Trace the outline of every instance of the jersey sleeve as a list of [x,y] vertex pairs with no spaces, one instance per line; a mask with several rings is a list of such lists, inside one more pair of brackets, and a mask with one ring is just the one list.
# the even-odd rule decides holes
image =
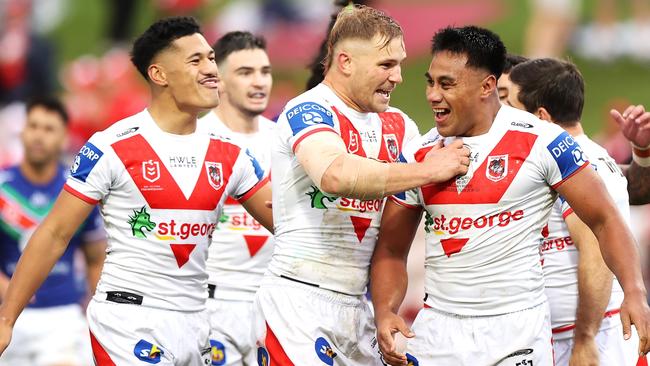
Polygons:
[[102,217],[101,216],[98,207],[94,207],[87,219],[86,219],[82,228],[80,232],[82,243],[89,243],[106,240],[106,233],[104,229]]
[[76,156],[70,169],[70,174],[64,186],[65,190],[88,203],[95,204],[102,200],[108,193],[110,189],[112,178],[110,159],[110,147],[102,143],[100,133],[95,133],[81,148]]
[[553,131],[550,135],[551,138],[547,138],[541,141],[544,145],[542,153],[542,164],[544,168],[545,179],[554,189],[558,187],[580,170],[588,166],[589,163],[582,149],[572,136],[558,126],[551,125]]
[[[420,188],[415,188],[410,190],[389,196],[390,200],[399,205],[411,209],[419,209],[423,207],[419,192]],[[404,163],[417,162],[414,151],[421,145],[421,142],[418,135],[418,137],[412,138],[405,147],[399,157],[399,163]]]
[[233,168],[233,172],[226,191],[228,195],[236,199],[241,203],[248,199],[269,181],[269,176],[267,176],[259,163],[252,153],[247,149],[243,149],[240,153],[238,158],[235,163]]
[[288,124],[289,128],[288,144],[294,152],[301,141],[309,135],[320,132],[332,132],[336,133],[333,111],[329,108],[318,102],[306,101],[285,109],[278,119],[279,124]]

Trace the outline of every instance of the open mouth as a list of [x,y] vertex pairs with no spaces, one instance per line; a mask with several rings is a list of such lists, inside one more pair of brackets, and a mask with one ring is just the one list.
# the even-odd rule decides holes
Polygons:
[[446,120],[450,113],[450,109],[444,108],[432,108],[437,123],[443,122]]
[[254,92],[252,93],[248,93],[248,95],[247,96],[252,99],[258,100],[262,100],[266,99],[267,95],[267,93],[263,92]]
[[210,77],[201,80],[200,83],[202,85],[212,89],[217,89],[218,87],[218,83],[219,79],[214,77]]
[[378,90],[377,88],[376,93],[380,95],[383,99],[388,100],[390,99],[391,90],[379,89]]

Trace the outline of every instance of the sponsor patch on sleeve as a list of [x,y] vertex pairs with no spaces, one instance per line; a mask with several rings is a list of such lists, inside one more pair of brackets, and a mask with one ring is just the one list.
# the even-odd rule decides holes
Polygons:
[[563,132],[552,141],[547,147],[548,150],[554,159],[561,173],[562,179],[565,179],[572,174],[586,162],[587,160],[583,151],[577,142],[567,132]]
[[83,182],[86,182],[87,177],[101,157],[103,156],[103,152],[90,142],[87,142],[80,150],[71,166],[70,172],[71,176]]
[[317,103],[311,102],[304,102],[296,106],[285,112],[288,121],[294,135],[298,134],[301,131],[306,128],[320,124],[332,127],[334,126],[333,115],[331,111]]
[[264,171],[257,160],[251,153],[247,148],[245,151],[251,162],[253,166],[256,177],[260,180],[264,177]]

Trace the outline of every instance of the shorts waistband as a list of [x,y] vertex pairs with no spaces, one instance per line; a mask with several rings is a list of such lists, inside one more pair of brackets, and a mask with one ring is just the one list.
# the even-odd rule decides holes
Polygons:
[[428,294],[425,294],[423,308],[428,309],[443,315],[456,318],[486,318],[503,316],[517,313],[537,308],[547,303],[547,301],[542,302],[538,304],[522,309],[514,311],[504,313],[485,315],[464,315],[447,312],[433,307],[427,304],[426,302],[429,296]]
[[363,303],[364,299],[363,295],[354,295],[338,292],[321,287],[317,285],[298,280],[286,276],[266,275],[261,287],[262,289],[266,286],[272,287],[279,286],[284,288],[289,287],[295,288],[307,292],[311,295],[316,296],[327,301],[337,303],[346,306],[358,306]]
[[[562,326],[552,329],[552,333],[555,334],[570,331],[574,329],[575,329],[576,325],[574,324],[570,324],[568,325]],[[620,309],[614,309],[609,311],[605,312],[603,317],[604,319],[612,317],[620,313]]]

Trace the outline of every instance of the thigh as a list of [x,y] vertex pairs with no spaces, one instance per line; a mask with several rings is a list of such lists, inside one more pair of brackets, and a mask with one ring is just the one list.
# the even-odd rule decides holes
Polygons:
[[255,349],[255,341],[252,335],[252,304],[241,301],[232,301],[208,299],[207,306],[210,316],[210,338],[212,365],[220,366],[224,365],[233,366],[239,366],[244,365],[244,354],[253,354],[252,350]]
[[638,357],[638,347],[639,339],[635,328],[632,326],[632,333],[630,339],[624,341],[622,327],[617,318],[616,320],[618,324],[616,326],[597,332],[596,341],[599,352],[601,365],[610,365],[633,366],[637,365]]
[[569,339],[555,340],[554,339],[553,346],[555,361],[555,366],[568,366],[573,346],[573,342],[572,338],[567,338]]
[[93,300],[88,306],[87,313],[93,356],[98,366],[127,365],[143,362],[163,366],[170,366],[175,365],[174,347],[176,343],[164,337],[165,329],[158,328],[169,320],[157,316],[152,309],[128,304],[101,303]]
[[260,365],[263,360],[268,359],[272,365],[359,365],[381,365],[378,354],[373,348],[374,327],[367,306],[359,301],[354,305],[336,294],[323,290],[301,289],[295,286],[274,286],[266,287],[262,285],[256,297],[255,308],[255,333],[259,344],[264,346],[257,349],[257,360]]

